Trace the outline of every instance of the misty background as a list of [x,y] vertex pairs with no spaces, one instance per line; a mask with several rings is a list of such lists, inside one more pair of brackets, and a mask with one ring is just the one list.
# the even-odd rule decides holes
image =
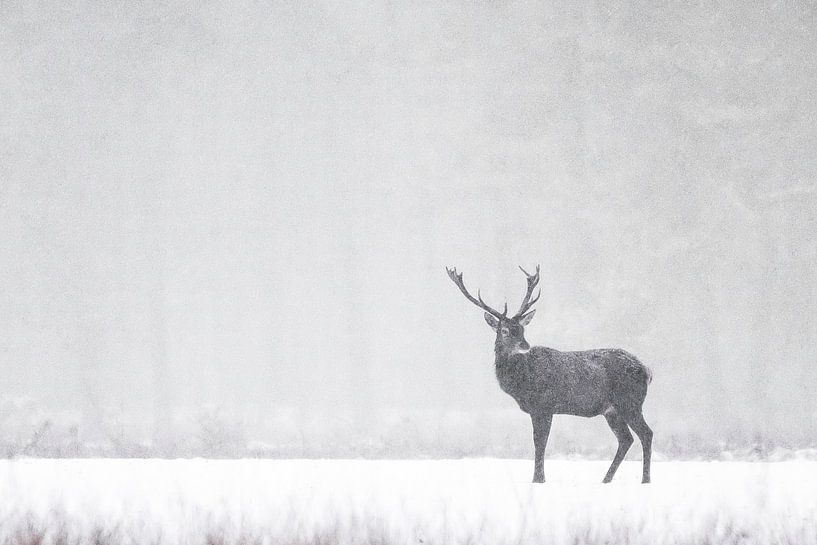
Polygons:
[[[517,266],[542,268],[542,296],[526,336],[531,343],[566,350],[621,346],[638,356],[655,374],[644,408],[659,453],[706,455],[728,448],[817,447],[817,271],[817,154],[817,43],[815,7],[809,2],[776,3],[508,2],[427,2],[3,2],[0,6],[0,437],[5,454],[92,455],[515,455],[533,452],[528,419],[495,383],[492,331],[445,275],[446,264],[464,271],[465,284],[493,306],[518,306],[526,284]],[[548,452],[612,452],[616,441],[602,420],[557,416]]]

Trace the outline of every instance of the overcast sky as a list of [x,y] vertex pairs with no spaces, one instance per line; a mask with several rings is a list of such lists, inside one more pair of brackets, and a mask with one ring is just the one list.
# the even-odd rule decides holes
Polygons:
[[647,2],[555,5],[521,2],[272,2],[11,3],[0,3],[0,354],[0,396],[29,396],[62,409],[116,406],[150,415],[163,407],[217,403],[228,411],[265,411],[282,406],[321,410],[435,407],[469,411],[514,407],[493,379],[493,333],[445,275],[444,265],[456,265],[492,305],[518,305],[526,284],[516,265],[542,267],[542,297],[526,338],[533,344],[569,350],[616,346],[632,351],[655,371],[644,413],[666,431],[757,429],[785,433],[817,430],[816,283],[817,39],[814,5],[731,2],[693,6]]

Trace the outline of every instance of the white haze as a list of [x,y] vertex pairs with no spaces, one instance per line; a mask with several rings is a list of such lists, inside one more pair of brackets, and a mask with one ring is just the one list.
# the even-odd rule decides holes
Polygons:
[[[294,414],[295,423],[346,414],[361,431],[384,414],[424,415],[420,423],[448,415],[509,414],[525,442],[528,423],[493,378],[493,337],[478,309],[466,301],[445,275],[445,265],[456,265],[492,305],[518,304],[526,284],[516,265],[542,267],[542,298],[526,336],[532,344],[570,350],[615,346],[632,351],[655,372],[645,409],[660,451],[675,442],[715,441],[812,446],[817,429],[817,268],[817,124],[817,39],[814,6],[807,2],[714,4],[466,2],[106,2],[32,3],[11,1],[0,5],[0,398],[24,399],[46,414],[70,414],[85,429],[112,413],[144,423],[160,441],[181,435],[174,413],[206,406],[241,424],[248,441],[275,415]],[[571,418],[569,427],[598,430],[598,442],[612,449],[614,438],[602,424]]]

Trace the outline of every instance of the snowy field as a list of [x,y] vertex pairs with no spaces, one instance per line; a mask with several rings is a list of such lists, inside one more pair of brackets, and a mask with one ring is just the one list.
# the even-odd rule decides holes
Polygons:
[[625,461],[611,486],[599,484],[608,462],[546,461],[547,484],[529,484],[532,463],[527,460],[472,459],[432,461],[300,460],[63,460],[19,459],[0,461],[0,543],[9,544],[254,544],[450,544],[714,543],[785,543],[805,545],[817,543],[817,462],[656,462],[653,466],[653,485],[640,485],[640,461]]

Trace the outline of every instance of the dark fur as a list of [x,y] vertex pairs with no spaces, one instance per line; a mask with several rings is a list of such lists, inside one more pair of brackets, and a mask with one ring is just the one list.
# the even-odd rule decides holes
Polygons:
[[643,469],[643,482],[649,482],[652,432],[645,422],[641,411],[651,377],[650,371],[636,357],[621,349],[601,349],[573,352],[564,352],[544,347],[534,347],[525,352],[529,345],[524,338],[524,325],[533,317],[531,313],[519,319],[507,318],[500,321],[486,313],[486,320],[497,332],[495,347],[496,375],[501,388],[512,397],[523,411],[531,415],[534,430],[535,456],[534,482],[544,482],[543,459],[553,414],[566,414],[587,417],[604,415],[620,444],[604,482],[611,480],[633,440],[629,428],[636,432],[642,443],[644,456]]
[[650,469],[652,432],[642,416],[642,407],[651,378],[651,372],[632,355],[622,349],[602,349],[574,352],[564,352],[544,347],[530,347],[524,337],[524,327],[532,320],[535,310],[529,310],[538,301],[541,291],[533,298],[533,292],[541,278],[538,264],[534,275],[520,268],[527,278],[527,290],[519,310],[513,317],[507,317],[507,303],[501,313],[487,305],[480,296],[474,298],[465,287],[462,274],[455,269],[446,268],[449,277],[468,300],[485,311],[485,321],[496,331],[495,352],[496,375],[501,388],[513,398],[524,412],[530,414],[533,427],[535,454],[533,482],[544,482],[544,454],[554,414],[566,414],[589,417],[603,414],[619,443],[617,451],[603,482],[610,482],[633,441],[630,427],[638,435],[643,447],[643,483],[650,483]]

